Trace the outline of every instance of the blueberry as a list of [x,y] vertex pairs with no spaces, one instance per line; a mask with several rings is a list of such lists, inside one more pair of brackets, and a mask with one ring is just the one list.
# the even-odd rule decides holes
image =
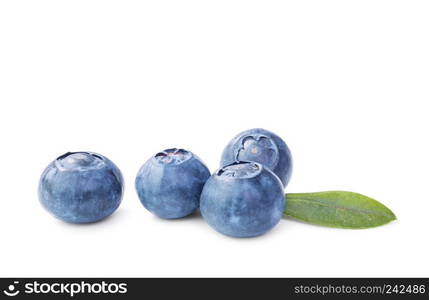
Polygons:
[[172,219],[184,217],[194,212],[199,206],[199,200],[201,192],[206,181],[210,176],[209,170],[203,162],[195,155],[191,152],[186,150],[173,148],[160,152],[151,158],[142,166],[137,175],[135,183],[136,189],[141,202],[145,208],[159,217],[167,219]]
[[56,217],[64,221],[74,223],[89,223],[98,221],[112,214],[119,206],[121,202],[123,191],[123,178],[119,169],[108,159],[102,155],[90,152],[69,152],[59,157],[51,163],[48,166],[44,171],[39,182],[39,198],[42,205],[51,213]]
[[231,140],[224,150],[221,159],[221,167],[232,163],[235,161],[254,161],[262,164],[274,172],[279,177],[282,182],[284,187],[286,187],[290,179],[292,171],[292,159],[290,151],[287,145],[280,137],[273,133],[263,129],[258,128],[248,130],[241,133]]
[[261,164],[254,162],[235,162],[216,171],[205,184],[201,197],[200,204],[200,208],[202,215],[206,222],[216,230],[226,235],[237,237],[251,237],[263,234],[271,229],[279,222],[282,217],[285,205],[285,199],[283,193],[283,187],[278,177],[271,171]]

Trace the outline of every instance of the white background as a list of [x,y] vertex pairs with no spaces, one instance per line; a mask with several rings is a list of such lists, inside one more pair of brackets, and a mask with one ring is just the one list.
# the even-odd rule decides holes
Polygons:
[[[0,1],[0,185],[0,276],[429,276],[428,241],[429,217],[428,175],[429,165],[428,109],[429,89],[429,1],[362,0],[356,1],[232,1],[60,1]],[[140,166],[149,156],[167,147],[183,147],[198,154],[213,171],[217,168],[223,147],[237,132],[254,127],[263,127],[281,135],[292,149],[295,167],[287,192],[307,192],[338,189],[356,191],[380,200],[397,214],[398,220],[388,225],[369,230],[345,230],[320,227],[285,219],[272,231],[262,237],[250,239],[233,239],[215,232],[198,216],[172,221],[157,219],[142,207],[134,190],[134,178]],[[90,225],[70,225],[57,220],[43,210],[37,199],[37,187],[39,176],[48,163],[66,151],[93,150],[112,159],[123,172],[126,182],[124,199],[118,211],[105,221]]]

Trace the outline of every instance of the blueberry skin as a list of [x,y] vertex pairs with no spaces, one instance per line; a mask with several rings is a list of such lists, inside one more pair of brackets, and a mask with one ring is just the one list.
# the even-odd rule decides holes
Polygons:
[[290,179],[292,171],[292,158],[290,150],[284,141],[277,135],[267,130],[259,128],[243,131],[232,139],[226,147],[223,152],[221,160],[221,167],[232,163],[236,161],[254,161],[262,164],[274,172],[279,177],[282,182],[284,187],[286,187]]
[[109,216],[119,207],[122,199],[124,184],[122,174],[115,164],[102,155],[91,152],[69,152],[59,157],[51,163],[48,166],[43,172],[39,182],[39,199],[44,208],[58,218],[66,222],[75,223],[89,223],[96,222]]
[[202,189],[205,183],[210,176],[210,171],[202,161],[195,155],[191,152],[183,149],[172,148],[163,151],[150,158],[140,169],[136,177],[135,186],[140,200],[145,208],[159,217],[166,219],[174,219],[184,217],[194,212],[199,206],[199,201]]
[[216,171],[205,184],[201,197],[200,204],[200,209],[203,217],[207,223],[219,232],[232,237],[252,237],[262,235],[271,229],[279,222],[282,217],[285,206],[285,200],[282,183],[274,173],[259,163],[253,162],[236,162]]

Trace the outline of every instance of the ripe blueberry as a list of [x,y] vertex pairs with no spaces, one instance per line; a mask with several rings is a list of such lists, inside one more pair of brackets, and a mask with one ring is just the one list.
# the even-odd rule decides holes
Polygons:
[[278,177],[271,171],[261,164],[254,162],[235,162],[216,171],[205,184],[201,197],[200,208],[202,215],[206,222],[216,230],[224,234],[235,237],[251,237],[263,234],[271,229],[279,222],[282,217],[285,205],[285,199],[283,193],[283,187]]
[[290,179],[292,171],[292,159],[290,151],[287,145],[280,137],[273,133],[263,129],[258,128],[248,130],[241,133],[231,140],[224,150],[221,159],[221,167],[232,163],[236,161],[254,161],[262,164],[275,173],[279,177],[282,182],[284,187],[286,187]]
[[56,217],[64,221],[74,223],[88,223],[98,221],[112,214],[119,206],[121,202],[123,191],[123,178],[119,169],[108,159],[102,155],[90,152],[69,152],[59,157],[48,165],[41,177],[39,184],[39,199],[42,205],[51,213]]
[[191,152],[186,150],[173,148],[160,152],[151,158],[142,166],[137,175],[135,185],[140,200],[144,207],[161,218],[170,219],[180,218],[188,215],[194,212],[199,206],[199,198],[205,182],[210,176],[210,172],[204,163],[195,155]]

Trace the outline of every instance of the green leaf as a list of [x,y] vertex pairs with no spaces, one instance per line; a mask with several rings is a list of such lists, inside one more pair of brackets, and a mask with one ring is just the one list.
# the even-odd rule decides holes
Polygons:
[[379,226],[388,223],[396,218],[393,212],[388,208],[379,202],[366,196],[357,193],[342,191],[326,191],[328,192],[306,193],[296,193],[286,194],[286,208],[284,214],[309,223],[331,227],[355,229],[369,228]]

